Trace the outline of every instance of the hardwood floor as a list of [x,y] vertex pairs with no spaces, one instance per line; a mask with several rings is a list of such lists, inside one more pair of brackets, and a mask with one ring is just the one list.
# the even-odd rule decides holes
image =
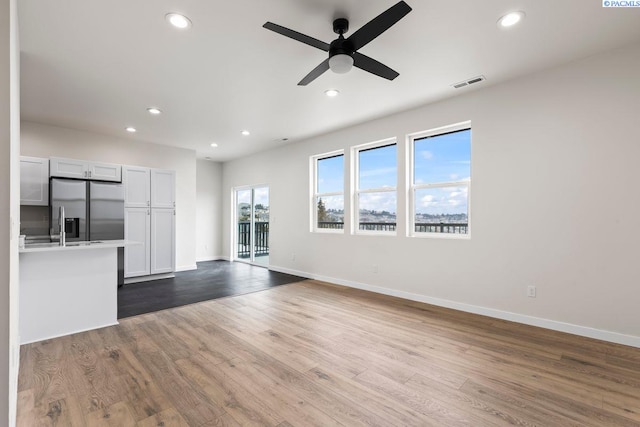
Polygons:
[[21,350],[18,415],[19,426],[195,426],[232,425],[281,426],[492,426],[496,425],[551,426],[640,426],[640,349],[622,346],[312,281],[306,281],[241,296],[220,299],[120,320],[120,325],[23,346]]
[[240,262],[218,261],[197,262],[198,269],[176,273],[174,278],[162,279],[125,285],[118,289],[118,319],[162,310],[214,299],[254,292],[281,285],[305,280],[300,277],[269,270],[266,268],[254,266]]

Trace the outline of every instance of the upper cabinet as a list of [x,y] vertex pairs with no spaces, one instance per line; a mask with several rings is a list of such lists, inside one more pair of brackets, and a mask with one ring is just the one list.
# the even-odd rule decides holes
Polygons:
[[175,208],[175,171],[168,170],[152,169],[151,172],[151,207],[156,208]]
[[20,161],[20,205],[48,206],[49,200],[49,159],[21,156]]
[[122,173],[123,182],[125,190],[125,207],[140,208],[140,207],[145,208],[150,207],[150,197],[151,193],[150,188],[150,169],[148,168],[132,166],[123,166]]
[[111,164],[106,163],[88,162],[89,179],[107,181],[122,182],[121,169],[122,169],[121,165]]
[[121,173],[121,166],[113,164],[93,162],[72,159],[51,157],[50,162],[50,177],[57,177],[98,180],[107,181],[121,182],[122,178]]
[[88,162],[79,160],[59,158],[52,157],[50,160],[50,177],[62,177],[84,179],[88,178]]

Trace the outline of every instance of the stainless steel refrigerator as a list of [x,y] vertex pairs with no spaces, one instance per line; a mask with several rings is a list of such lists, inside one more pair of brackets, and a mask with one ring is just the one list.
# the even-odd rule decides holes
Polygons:
[[[50,182],[50,236],[59,236],[60,231],[59,222],[59,207],[64,205],[65,215],[66,242],[83,241],[124,240],[124,189],[122,184],[109,182],[76,180],[72,179],[52,178]],[[123,248],[119,248],[118,255],[118,284],[122,284],[124,280],[124,255]]]

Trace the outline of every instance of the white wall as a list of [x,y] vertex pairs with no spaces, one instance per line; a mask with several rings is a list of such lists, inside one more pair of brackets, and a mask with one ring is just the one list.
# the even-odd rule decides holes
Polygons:
[[19,51],[17,10],[15,0],[1,0],[0,5],[0,225],[0,242],[4,242],[0,247],[0,426],[15,425],[17,393],[17,379],[19,359],[18,320],[18,251],[19,197],[19,146],[20,142],[19,83]]
[[222,211],[222,163],[199,159],[196,164],[197,170],[197,175],[196,202],[197,206],[196,215],[196,261],[203,261],[219,259],[222,253],[222,242],[221,233],[222,221],[221,217]]
[[195,151],[154,144],[139,142],[83,131],[23,121],[21,139],[21,155],[40,157],[62,157],[174,170],[176,171],[176,269],[182,270],[195,268],[196,252],[196,162]]
[[[276,268],[355,286],[524,322],[640,346],[640,318],[638,314],[640,264],[637,259],[640,236],[640,193],[637,188],[637,163],[640,156],[636,125],[640,103],[640,44],[466,94],[427,106],[230,162],[223,165],[223,230],[230,229],[230,193],[233,186],[268,182],[271,192],[271,265]],[[467,120],[472,120],[471,240],[406,238],[406,180],[399,179],[398,204],[399,232],[397,237],[310,234],[309,156],[343,148],[349,165],[349,146],[396,136],[399,142],[399,159],[405,159],[405,135]],[[537,285],[537,299],[526,297],[526,286]],[[230,255],[228,231],[224,231],[223,251]],[[380,265],[377,275],[370,268],[374,263]],[[407,171],[401,163],[400,172],[402,177]]]

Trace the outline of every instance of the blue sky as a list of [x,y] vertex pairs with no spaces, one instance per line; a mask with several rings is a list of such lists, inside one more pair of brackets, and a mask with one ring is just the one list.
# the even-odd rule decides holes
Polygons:
[[415,172],[414,181],[416,184],[446,182],[468,180],[470,177],[470,157],[471,153],[470,146],[470,130],[456,132],[435,137],[420,139],[415,141]]
[[337,156],[318,160],[317,164],[318,174],[318,193],[344,192],[344,155]]
[[[470,143],[470,129],[434,137],[415,140],[415,171],[413,179],[416,184],[427,183],[439,183],[457,181],[468,181],[470,177],[471,148]],[[366,189],[397,187],[397,145],[392,145],[370,150],[360,151],[359,156],[359,189]],[[448,213],[467,213],[467,186],[425,190],[419,190],[416,195],[416,212],[433,214]],[[318,193],[340,192],[344,191],[344,155],[318,160]],[[396,211],[396,194],[380,192],[362,196],[360,207],[366,209]],[[342,208],[343,200],[342,197],[324,201],[328,208]]]

